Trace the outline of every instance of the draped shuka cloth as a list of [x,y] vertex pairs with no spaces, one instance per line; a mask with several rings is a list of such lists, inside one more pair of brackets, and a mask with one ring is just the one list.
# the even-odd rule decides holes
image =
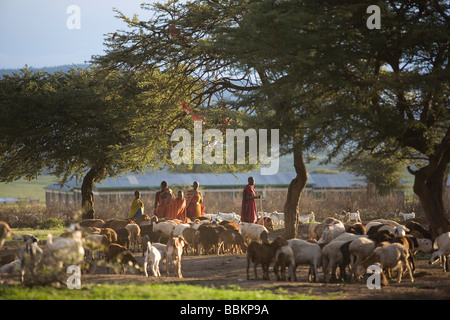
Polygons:
[[134,199],[132,202],[128,218],[136,218],[140,216],[144,213],[144,205],[141,199]]
[[173,199],[171,204],[170,207],[167,218],[170,219],[178,219],[184,222],[186,222],[186,200],[183,196],[181,199],[177,197]]
[[197,218],[203,216],[205,208],[202,204],[203,200],[202,193],[199,191],[193,189],[189,190],[188,190],[186,198],[187,198],[187,216],[190,218]]
[[157,193],[158,203],[158,204],[155,211],[156,215],[159,219],[163,218],[167,218],[171,209],[171,205],[173,201],[176,198],[174,198],[172,190],[166,187],[164,189]]
[[255,199],[249,199],[247,200],[248,197],[255,197],[256,195],[253,185],[247,185],[244,187],[243,194],[241,213],[241,222],[255,223],[257,220],[257,212],[256,203]]

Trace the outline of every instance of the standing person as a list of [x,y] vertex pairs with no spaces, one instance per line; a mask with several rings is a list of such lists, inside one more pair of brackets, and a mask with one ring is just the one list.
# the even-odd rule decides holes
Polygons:
[[174,198],[172,190],[168,187],[168,185],[166,181],[162,181],[161,183],[161,187],[160,191],[157,192],[155,198],[155,214],[159,219],[163,218],[167,218],[170,210],[170,207]]
[[179,190],[177,194],[177,196],[172,202],[171,207],[168,218],[171,219],[177,219],[186,222],[186,199],[185,199],[183,191]]
[[243,195],[241,213],[241,222],[255,223],[257,220],[257,212],[256,203],[255,199],[260,199],[263,197],[260,195],[256,196],[255,189],[254,190],[255,179],[252,177],[248,177],[248,185],[244,186]]
[[193,189],[188,190],[186,199],[187,209],[187,217],[195,219],[204,215],[204,211],[205,207],[202,204],[203,200],[202,193],[198,190],[199,184],[196,180],[193,184]]
[[128,218],[132,219],[137,218],[143,214],[144,214],[144,205],[141,199],[141,195],[139,191],[134,191],[135,199],[132,201],[130,209]]

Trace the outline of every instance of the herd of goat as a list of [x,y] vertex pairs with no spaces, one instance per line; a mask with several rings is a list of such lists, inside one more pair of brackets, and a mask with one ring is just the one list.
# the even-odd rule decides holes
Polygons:
[[[269,279],[271,265],[278,280],[297,281],[296,268],[300,265],[309,266],[308,281],[319,281],[319,268],[321,268],[324,282],[347,280],[346,269],[350,271],[351,281],[358,282],[373,265],[377,266],[381,272],[382,284],[387,285],[393,271],[397,269],[397,282],[401,281],[404,272],[408,272],[410,280],[414,281],[414,257],[417,250],[431,255],[429,264],[440,261],[444,271],[450,271],[450,232],[444,233],[432,241],[428,230],[405,214],[402,224],[390,220],[376,219],[363,224],[359,212],[353,213],[344,212],[334,217],[316,223],[314,213],[299,217],[299,223],[308,225],[308,238],[285,240],[282,236],[270,236],[275,226],[283,223],[283,215],[277,212],[262,215],[255,224],[239,222],[239,216],[233,213],[222,213],[206,216],[187,223],[177,220],[161,220],[145,215],[134,220],[124,219],[114,219],[106,221],[99,219],[88,219],[72,225],[71,230],[56,237],[49,235],[46,241],[40,241],[32,235],[14,235],[7,223],[0,221],[0,250],[8,237],[23,243],[16,254],[0,255],[0,273],[19,273],[23,283],[40,277],[42,272],[51,266],[56,270],[61,270],[70,265],[78,265],[86,272],[95,273],[98,265],[105,264],[109,274],[109,267],[120,266],[123,273],[127,264],[145,275],[161,276],[159,265],[165,261],[165,275],[169,276],[172,267],[174,276],[182,277],[182,255],[231,254],[247,254],[247,279],[251,279],[250,268],[253,263],[254,278],[258,278],[257,267],[262,266],[263,279]],[[142,252],[144,264],[138,262],[132,252]]]

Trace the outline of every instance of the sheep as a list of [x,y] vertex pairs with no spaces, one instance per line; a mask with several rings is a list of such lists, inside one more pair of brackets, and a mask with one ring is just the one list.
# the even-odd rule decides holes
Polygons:
[[[282,280],[286,280],[285,272],[286,266],[289,272],[288,281],[297,281],[295,270],[295,263],[294,252],[285,239],[281,237],[276,237],[278,238],[274,241],[278,241],[279,247],[275,255],[275,259],[274,272],[276,276],[278,281]],[[281,271],[281,277],[279,276],[278,271],[279,267]]]
[[[185,223],[181,224],[179,224],[174,227],[171,232],[170,236],[181,236],[183,232],[183,230],[187,228],[191,228],[191,224]],[[200,224],[196,223],[197,228],[196,226],[195,228],[197,229]],[[194,228],[194,225],[192,225],[192,228]]]
[[193,228],[187,228],[182,231],[182,235],[186,242],[185,250],[186,254],[191,248],[194,252],[194,254],[198,254],[199,236],[200,232],[197,230]]
[[339,220],[332,217],[328,217],[321,223],[316,222],[310,223],[310,224],[308,228],[309,235],[309,239],[312,240],[318,240],[322,237],[323,233],[324,230],[330,225],[338,224],[338,225],[342,224],[343,227],[343,225]]
[[166,277],[170,276],[169,275],[169,270],[172,263],[174,273],[179,277],[177,278],[182,278],[181,267],[181,261],[183,249],[185,245],[185,239],[181,236],[177,236],[170,238],[167,244],[167,256]]
[[103,228],[105,224],[105,221],[101,219],[86,219],[79,222],[79,226],[82,228],[92,227],[99,228]]
[[124,227],[129,224],[133,224],[134,222],[134,221],[127,219],[113,219],[106,221],[102,228],[110,228],[116,231],[119,229]]
[[273,231],[274,229],[274,222],[272,218],[265,216],[267,217],[262,217],[257,220],[256,223],[257,224],[262,225],[268,229],[266,230]]
[[130,248],[131,231],[128,229],[124,227],[116,229],[117,238],[117,242],[116,243],[122,246],[124,246],[128,248]]
[[101,228],[99,232],[99,234],[104,235],[107,237],[110,243],[114,243],[117,242],[117,235],[116,231],[110,228]]
[[[142,272],[142,267],[127,248],[121,245],[112,243],[107,247],[106,261],[107,263],[111,262],[113,264],[117,262],[121,265],[122,273],[125,274],[125,269],[124,264],[131,264],[134,268],[140,272]],[[107,273],[109,273],[109,264],[107,264]]]
[[21,282],[25,284],[25,279],[29,277],[35,277],[37,273],[37,266],[40,262],[44,254],[43,250],[39,246],[39,241],[36,237],[32,236],[30,237],[26,236],[25,245],[19,251],[20,264],[21,274]]
[[268,236],[268,230],[263,226],[255,224],[244,222],[240,222],[242,223],[239,223],[240,232],[245,241],[251,240],[258,241],[267,242]]
[[415,221],[411,221],[409,220],[404,222],[405,227],[406,227],[410,230],[409,233],[410,234],[416,236],[416,238],[422,238],[431,239],[431,235],[429,231],[423,226],[419,223]]
[[333,239],[337,237],[341,234],[345,232],[345,227],[342,222],[338,221],[330,225],[325,228],[321,237],[318,241],[317,243],[320,245],[324,245],[330,243]]
[[152,246],[151,242],[149,240],[147,243],[147,249],[145,258],[144,263],[144,272],[146,277],[148,277],[148,265],[150,261],[151,263],[151,268],[152,272],[155,277],[160,277],[161,275],[159,269],[159,263],[161,259],[161,254],[159,250],[156,247]]
[[450,232],[447,232],[442,234],[436,238],[434,244],[434,249],[437,250],[433,252],[429,260],[429,264],[433,264],[440,260],[443,268],[444,273],[445,272],[450,271]]
[[[162,233],[160,230],[156,231],[153,231],[153,226],[151,225],[144,225],[140,227],[140,232],[141,238],[146,235],[148,236],[148,240],[152,242],[152,243],[157,242],[161,242],[162,237]],[[146,241],[144,244],[144,250],[146,250]],[[142,240],[141,243],[142,245]]]
[[218,224],[224,226],[226,229],[235,230],[239,232],[240,232],[240,229],[237,223],[234,221],[223,220]]
[[254,267],[254,271],[255,279],[258,279],[257,272],[257,265],[261,264],[263,271],[263,280],[269,280],[269,266],[273,261],[275,257],[276,252],[279,248],[279,244],[276,240],[271,243],[266,242],[262,243],[252,241],[249,245],[247,249],[247,280],[251,279],[250,278],[249,273],[250,263],[252,262]]
[[211,225],[203,225],[199,227],[198,232],[199,232],[198,237],[198,252],[200,255],[202,247],[204,250],[205,254],[208,254],[211,249],[215,249],[217,254],[219,254],[218,248],[219,242],[219,235],[215,228]]
[[414,212],[408,213],[404,213],[400,212],[398,215],[398,216],[403,218],[405,220],[413,219],[415,218],[415,214]]
[[216,219],[221,221],[224,220],[239,222],[241,218],[240,215],[237,214],[233,212],[231,213],[227,213],[219,212],[217,215]]
[[[93,251],[98,251],[98,256],[100,259],[100,255],[102,251],[104,254],[107,248],[111,242],[105,235],[97,234],[91,234],[89,235],[83,239],[83,245],[85,252],[85,254],[86,258],[90,261],[94,261],[95,259],[94,258]],[[95,272],[95,268],[94,271],[92,272]]]
[[310,269],[308,277],[308,281],[312,282],[312,278],[314,278],[314,282],[318,282],[318,269],[321,265],[321,258],[322,252],[320,246],[316,243],[310,242],[305,240],[297,239],[291,239],[287,241],[289,245],[293,250],[295,263],[295,269],[299,265],[304,264],[308,264],[310,267]]
[[154,232],[161,231],[161,232],[163,236],[170,237],[172,231],[178,223],[176,221],[172,220],[167,220],[165,221],[153,222],[153,230]]
[[[382,219],[375,219],[366,224],[367,235],[368,234],[373,233],[373,232],[378,229],[371,229],[375,226],[377,226],[377,228],[382,228],[377,230],[384,230],[384,229],[388,230],[396,236],[406,235],[406,233],[410,231],[405,225],[402,225],[396,222],[397,221]],[[379,226],[382,225],[384,226]]]
[[20,257],[16,256],[15,255],[15,259],[12,261],[8,263],[7,263],[0,267],[0,274],[13,274],[17,273],[21,271],[21,265],[22,263]]
[[230,248],[233,254],[234,253],[245,253],[247,249],[247,247],[242,236],[238,231],[229,229],[225,229],[220,235],[219,240],[219,252],[221,252],[225,253],[225,248]]
[[360,238],[355,239],[349,244],[350,266],[352,272],[353,278],[352,276],[353,281],[358,281],[358,275],[356,272],[356,265],[362,261],[372,253],[376,246],[376,243],[372,240],[368,238],[362,237],[358,237]]
[[403,272],[403,267],[405,267],[409,273],[410,278],[411,282],[414,282],[414,278],[413,276],[411,267],[408,260],[409,256],[408,250],[402,245],[398,243],[393,243],[385,246],[376,248],[373,252],[356,266],[356,271],[357,275],[363,275],[366,271],[369,266],[375,263],[380,263],[382,271],[386,269],[399,269],[398,274],[398,283],[400,283],[402,278]]
[[364,235],[368,232],[367,231],[364,225],[360,222],[359,222],[357,223],[356,223],[347,227],[346,230],[346,232],[360,235]]
[[[82,234],[80,230],[76,230],[72,232],[72,238],[55,238],[50,234],[48,234],[46,246],[57,265],[61,268],[65,265],[77,265],[81,263],[84,259],[85,251],[83,247],[82,238]],[[76,226],[71,226],[72,231],[75,227]]]
[[0,249],[2,248],[6,240],[7,239],[13,235],[13,233],[11,229],[7,223],[3,221],[0,221]]
[[136,244],[138,248],[139,251],[139,241],[138,241],[140,238],[140,228],[137,224],[133,223],[130,223],[125,226],[126,229],[130,230],[130,244],[129,248],[131,251],[131,246],[133,246],[133,252],[136,251]]
[[276,211],[273,212],[268,215],[273,219],[275,225],[280,225],[284,224],[284,213],[280,213]]
[[322,269],[324,276],[324,280],[326,284],[328,281],[328,274],[331,270],[331,279],[334,280],[336,279],[336,271],[338,265],[340,268],[340,279],[341,281],[345,280],[345,272],[344,257],[341,250],[341,246],[349,241],[339,241],[333,240],[322,248]]
[[366,226],[368,236],[378,231],[387,230],[393,235],[396,236],[404,236],[409,230],[409,229],[402,225],[396,224],[398,225],[394,225],[390,223],[369,222]]

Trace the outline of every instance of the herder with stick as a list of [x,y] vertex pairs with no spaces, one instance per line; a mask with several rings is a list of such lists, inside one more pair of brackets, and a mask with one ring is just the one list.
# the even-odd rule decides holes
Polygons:
[[255,199],[262,199],[262,195],[256,195],[254,187],[255,181],[254,177],[248,177],[248,185],[244,186],[243,194],[241,214],[241,222],[256,223],[257,219],[257,212],[256,203]]

